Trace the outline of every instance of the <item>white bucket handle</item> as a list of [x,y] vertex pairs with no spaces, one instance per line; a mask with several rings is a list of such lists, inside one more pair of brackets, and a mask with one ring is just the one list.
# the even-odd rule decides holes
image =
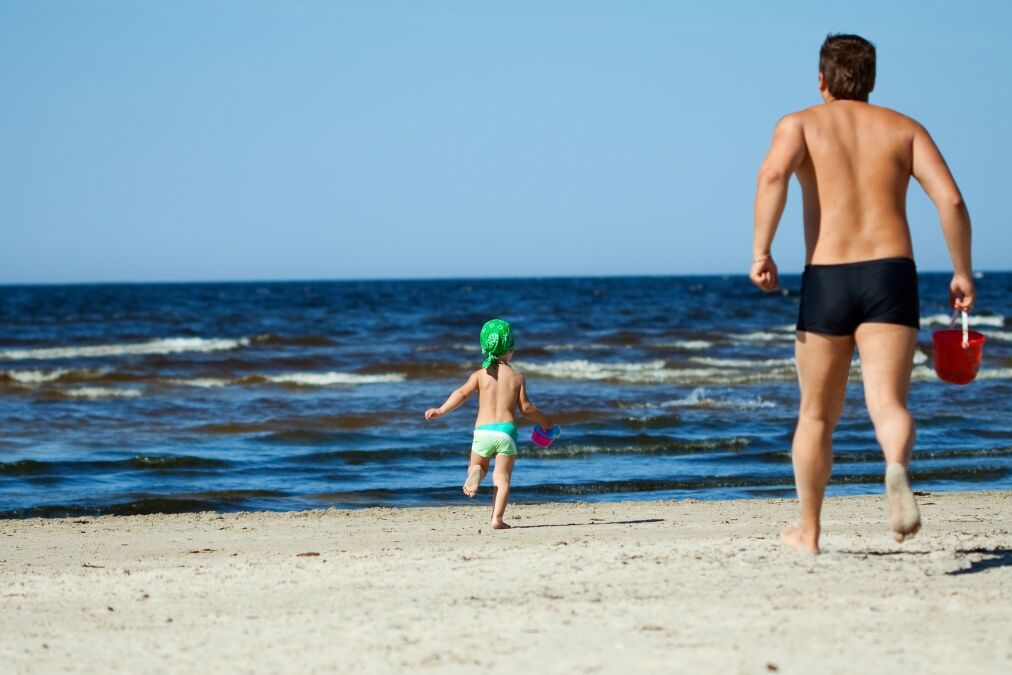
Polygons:
[[965,350],[969,348],[968,323],[968,315],[966,311],[962,311],[954,310],[953,315],[950,321],[950,328],[954,327],[957,316],[961,315],[962,339],[962,346]]

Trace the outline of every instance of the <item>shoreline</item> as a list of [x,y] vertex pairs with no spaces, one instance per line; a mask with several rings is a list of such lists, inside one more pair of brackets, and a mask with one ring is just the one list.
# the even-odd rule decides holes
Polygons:
[[[360,505],[350,502],[326,506],[318,502],[299,508],[245,508],[218,510],[212,502],[206,499],[208,492],[196,493],[197,499],[154,496],[141,500],[117,502],[105,506],[91,507],[72,505],[43,505],[0,511],[0,524],[30,521],[56,521],[82,519],[180,516],[257,514],[294,515],[319,512],[342,511],[441,509],[468,508],[491,505],[491,482],[487,477],[479,487],[479,492],[472,500],[461,494],[459,484],[445,490],[454,493],[454,498],[427,503],[415,502],[377,504],[363,501]],[[792,483],[764,494],[711,496],[695,490],[692,496],[676,497],[664,496],[639,499],[608,499],[594,500],[549,498],[532,500],[523,495],[524,486],[513,486],[507,513],[515,507],[592,506],[663,503],[688,503],[796,501]],[[999,494],[1012,491],[993,484],[977,489],[968,489],[965,485],[945,486],[940,489],[918,480],[918,474],[911,472],[911,485],[915,496],[954,494]],[[884,496],[883,484],[877,483],[845,484],[829,482],[825,499]],[[202,503],[205,507],[186,510],[158,510],[150,504],[175,503]],[[54,515],[39,515],[38,511],[50,511]],[[671,495],[666,491],[660,494]]]
[[279,512],[202,513],[0,521],[0,660],[17,672],[187,672],[195,669],[257,672],[444,671],[531,669],[535,672],[669,672],[678,668],[717,672],[1007,672],[1012,655],[1012,492],[934,492],[919,498],[925,529],[908,543],[896,544],[889,536],[884,495],[827,498],[824,510],[823,556],[794,553],[778,542],[777,532],[797,514],[794,500],[768,499],[516,504],[506,510],[510,531],[489,530],[489,504]]

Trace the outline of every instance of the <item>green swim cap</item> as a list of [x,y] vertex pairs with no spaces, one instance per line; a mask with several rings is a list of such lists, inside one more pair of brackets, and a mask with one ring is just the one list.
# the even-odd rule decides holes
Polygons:
[[483,368],[488,368],[497,363],[499,357],[511,351],[514,346],[514,337],[509,323],[500,319],[492,319],[485,323],[480,334],[480,341],[482,352],[484,357]]

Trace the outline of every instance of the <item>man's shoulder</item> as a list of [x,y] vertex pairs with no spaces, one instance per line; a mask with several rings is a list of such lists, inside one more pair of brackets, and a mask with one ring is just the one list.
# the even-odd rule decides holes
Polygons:
[[822,112],[825,108],[825,104],[819,104],[784,114],[780,119],[778,123],[793,124],[801,124],[808,118],[815,116]]
[[869,104],[869,108],[877,115],[895,124],[920,128],[921,126],[919,122],[913,118],[901,112],[891,108]]
[[[883,106],[874,105],[870,103],[844,113],[847,118],[863,120],[862,124],[869,123],[881,129],[888,129],[892,132],[912,137],[926,131],[917,120],[896,110]],[[829,104],[818,104],[783,116],[778,123],[778,129],[790,130],[795,129],[804,135],[811,131],[824,128],[826,124],[832,125],[842,111],[833,109]]]
[[795,127],[803,125],[804,119],[810,108],[788,113],[779,118],[776,126],[778,129]]

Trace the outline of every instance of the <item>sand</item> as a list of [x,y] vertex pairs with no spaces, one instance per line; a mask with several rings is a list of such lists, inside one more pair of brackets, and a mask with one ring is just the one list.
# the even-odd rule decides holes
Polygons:
[[196,514],[0,522],[0,671],[20,673],[85,672],[475,672],[578,673],[582,672],[833,673],[1012,673],[1012,493],[935,493],[920,497],[925,529],[913,540],[897,545],[887,531],[885,496],[828,499],[825,508],[823,555],[815,558],[780,546],[776,532],[794,516],[795,505],[788,500],[688,501],[510,506],[506,518],[519,528],[491,532],[487,503],[454,507],[284,513]]

